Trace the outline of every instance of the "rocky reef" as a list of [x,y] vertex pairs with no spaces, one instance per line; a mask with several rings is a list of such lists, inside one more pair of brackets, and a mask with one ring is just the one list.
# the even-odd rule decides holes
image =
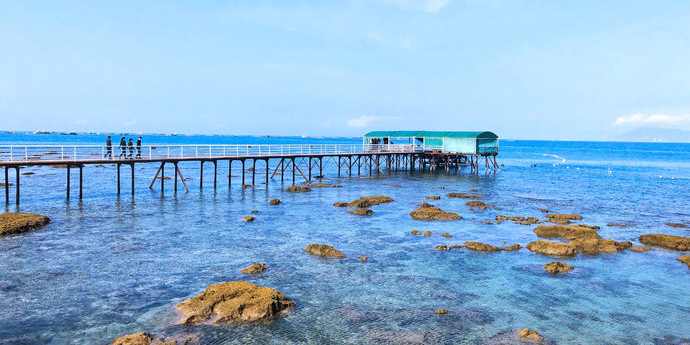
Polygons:
[[364,196],[352,201],[347,203],[347,207],[363,208],[367,208],[373,206],[385,203],[389,203],[394,201],[393,199],[387,196]]
[[600,237],[598,233],[592,228],[587,226],[573,225],[539,225],[533,230],[539,237],[546,238],[560,238],[568,240],[581,239],[599,239]]
[[421,220],[458,220],[463,218],[455,213],[451,212],[447,212],[440,209],[436,207],[421,207],[418,209],[410,212],[410,216],[414,219]]
[[266,269],[266,264],[264,263],[254,263],[242,269],[241,268],[241,273],[249,275],[259,274],[265,271]]
[[544,268],[548,273],[553,274],[558,274],[567,272],[573,269],[573,267],[563,262],[553,261],[555,262],[548,263],[543,265]]
[[374,212],[371,210],[367,208],[356,208],[358,209],[354,209],[345,211],[347,213],[356,215],[367,216],[373,215]]
[[690,238],[688,237],[670,235],[662,234],[648,234],[639,236],[639,241],[645,245],[661,247],[663,248],[682,251],[686,251],[690,250]]
[[305,252],[322,257],[329,258],[345,258],[346,256],[341,252],[329,245],[323,244],[309,244],[304,250]]
[[281,204],[281,200],[276,198],[272,199],[269,202],[270,205],[279,205]]
[[568,224],[573,220],[581,220],[584,218],[580,215],[576,214],[566,214],[552,213],[548,213],[550,214],[546,214],[547,221],[552,223],[563,224]]
[[18,234],[33,231],[43,227],[50,223],[50,219],[47,217],[42,215],[29,213],[10,212],[6,213],[0,214],[0,236],[5,235]]
[[690,255],[687,255],[677,258],[678,262],[679,261],[686,264],[688,267],[689,269],[690,267]]
[[501,251],[504,249],[503,248],[479,242],[474,242],[468,241],[464,243],[464,247],[470,250],[474,251],[489,252],[494,252]]
[[153,343],[153,338],[149,333],[143,332],[135,333],[122,336],[117,338],[110,343],[113,345],[148,345]]
[[480,194],[460,193],[449,193],[445,196],[452,198],[474,199],[480,199],[485,198],[488,196],[486,195]]
[[215,316],[214,324],[238,321],[250,322],[272,317],[277,315],[282,311],[295,307],[295,302],[290,300],[278,291],[270,288],[258,286],[248,282],[240,281],[230,282],[210,285],[200,294],[184,301],[177,305],[177,309],[183,314],[180,324],[197,324],[206,322]]
[[619,242],[609,239],[597,239],[591,238],[589,239],[578,239],[570,241],[569,244],[581,253],[584,254],[615,253],[632,247],[632,243],[629,241]]
[[309,192],[312,190],[308,187],[304,186],[300,186],[294,185],[296,186],[291,186],[286,188],[285,190],[288,192],[297,193]]
[[568,257],[577,255],[578,251],[575,247],[569,244],[560,242],[554,242],[545,240],[541,240],[528,243],[529,244],[525,247],[529,250],[537,254]]

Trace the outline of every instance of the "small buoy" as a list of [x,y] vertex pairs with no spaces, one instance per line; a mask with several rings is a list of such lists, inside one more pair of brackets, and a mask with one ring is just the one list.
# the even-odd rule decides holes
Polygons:
[[569,166],[565,167],[568,169],[569,169]]
[[672,177],[671,180],[675,180],[675,177]]

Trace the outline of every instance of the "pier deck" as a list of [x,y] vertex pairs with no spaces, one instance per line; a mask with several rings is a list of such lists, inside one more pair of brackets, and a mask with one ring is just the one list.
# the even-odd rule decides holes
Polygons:
[[[228,161],[228,187],[232,186],[232,173],[233,161],[241,162],[241,179],[243,188],[254,185],[256,180],[256,162],[263,161],[266,184],[278,174],[284,182],[286,169],[290,174],[293,186],[298,176],[308,182],[312,180],[312,171],[318,168],[318,177],[323,177],[324,161],[334,163],[337,167],[337,177],[341,176],[342,168],[351,177],[355,167],[359,176],[363,169],[370,174],[382,174],[393,171],[436,170],[443,167],[449,174],[453,169],[458,174],[463,166],[469,166],[469,172],[479,173],[479,160],[484,157],[485,172],[499,172],[495,154],[471,154],[447,153],[425,150],[423,146],[391,144],[378,145],[336,144],[320,145],[152,145],[122,149],[116,145],[110,150],[104,146],[74,145],[23,145],[0,146],[0,164],[4,169],[4,187],[6,205],[10,202],[10,191],[9,169],[15,169],[15,204],[20,203],[20,168],[34,166],[49,166],[66,168],[66,197],[70,198],[72,168],[79,169],[79,199],[83,197],[83,166],[88,165],[115,165],[117,169],[117,194],[121,192],[121,165],[131,166],[131,194],[135,192],[134,165],[143,163],[160,165],[149,187],[160,181],[161,193],[165,188],[165,164],[172,164],[174,177],[173,190],[177,192],[179,178],[184,187],[188,191],[186,183],[178,164],[185,162],[200,162],[200,188],[203,188],[204,163],[213,163],[213,187],[217,187],[217,162]],[[251,173],[251,185],[246,184],[246,172]],[[250,171],[246,169],[246,162],[252,163]],[[271,175],[271,161],[274,167]]]

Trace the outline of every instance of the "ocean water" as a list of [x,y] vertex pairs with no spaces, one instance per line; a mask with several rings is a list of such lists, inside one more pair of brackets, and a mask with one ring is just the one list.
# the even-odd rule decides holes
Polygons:
[[[264,186],[263,163],[258,163],[257,188],[241,190],[239,177],[234,177],[231,190],[227,184],[227,163],[219,163],[219,185],[213,190],[211,169],[206,170],[204,189],[199,188],[199,163],[180,164],[191,191],[174,194],[169,180],[163,195],[158,186],[147,188],[158,166],[141,164],[136,167],[137,187],[133,198],[129,193],[129,167],[123,167],[123,194],[116,196],[115,168],[84,167],[84,200],[65,200],[65,170],[46,167],[24,169],[36,174],[22,177],[22,204],[17,208],[12,202],[5,210],[46,214],[53,222],[39,231],[0,238],[0,343],[105,343],[123,334],[145,331],[158,336],[195,335],[202,344],[243,343],[495,343],[500,336],[528,326],[556,343],[636,344],[676,344],[690,339],[690,270],[675,258],[687,254],[657,248],[647,253],[628,252],[562,259],[576,269],[562,276],[550,276],[540,266],[557,259],[521,250],[517,252],[478,253],[465,250],[437,251],[434,245],[478,241],[500,246],[537,240],[533,227],[506,222],[499,225],[480,224],[500,214],[544,218],[540,209],[583,215],[585,224],[599,225],[601,237],[637,243],[640,234],[661,233],[690,236],[690,230],[665,226],[666,221],[690,224],[690,144],[520,141],[501,141],[498,159],[502,172],[495,174],[449,174],[438,172],[398,172],[382,175],[337,178],[334,163],[326,164],[326,180],[343,188],[315,188],[309,193],[290,194],[283,189],[292,184],[288,175],[282,185],[279,177]],[[175,305],[214,283],[243,280],[279,290],[298,306],[274,320],[260,323],[195,326],[178,325]],[[145,136],[145,144],[200,143],[208,144],[359,143],[357,138],[282,138],[195,136]],[[103,138],[94,134],[77,136],[0,134],[0,145],[12,143],[65,143],[100,144]],[[428,195],[441,195],[443,199],[429,201],[465,217],[456,221],[427,222],[410,219],[409,213]],[[331,204],[368,195],[389,195],[395,202],[371,207],[375,214],[369,217],[351,215]],[[470,211],[463,200],[444,197],[449,192],[468,192],[471,188],[489,196],[484,201],[496,204],[499,210]],[[310,256],[301,250],[311,243],[328,243],[348,255],[344,260],[329,260]],[[254,262],[266,262],[268,270],[259,276],[245,276],[238,270]],[[607,227],[608,222],[634,221],[634,227]],[[434,232],[431,237],[410,236],[411,229]],[[257,216],[252,224],[240,220],[245,215]],[[437,308],[449,309],[449,315],[434,315]],[[284,203],[273,207],[267,202],[279,197]],[[366,255],[370,262],[360,262],[357,255]]]

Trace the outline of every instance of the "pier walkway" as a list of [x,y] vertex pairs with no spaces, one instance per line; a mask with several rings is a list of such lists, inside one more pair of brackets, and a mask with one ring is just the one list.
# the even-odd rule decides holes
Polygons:
[[[377,145],[369,144],[303,144],[299,145],[149,145],[122,149],[118,146],[113,146],[111,151],[105,146],[79,145],[18,145],[0,146],[0,166],[4,168],[4,188],[6,205],[10,202],[10,168],[14,169],[15,204],[20,204],[20,168],[34,166],[51,166],[57,168],[66,168],[66,197],[70,197],[72,167],[79,170],[79,199],[83,194],[83,166],[88,165],[99,165],[114,164],[117,168],[117,194],[121,192],[121,165],[128,165],[131,169],[131,194],[135,192],[135,164],[160,164],[150,184],[151,189],[158,180],[162,193],[165,188],[165,164],[172,164],[174,177],[173,188],[177,193],[179,178],[184,188],[189,191],[178,164],[184,162],[200,162],[200,187],[203,188],[204,163],[212,163],[214,173],[212,186],[217,187],[218,161],[228,161],[228,188],[232,185],[232,169],[234,161],[241,164],[241,182],[243,188],[255,185],[257,161],[263,162],[266,184],[278,174],[284,182],[286,170],[290,175],[293,186],[298,176],[309,182],[314,178],[322,178],[325,165],[331,163],[337,166],[337,176],[340,177],[343,169],[351,177],[355,168],[359,176],[363,170],[371,175],[395,171],[434,170],[444,167],[448,174],[453,169],[459,174],[463,165],[468,166],[471,173],[479,173],[480,158],[484,157],[485,172],[498,171],[495,154],[470,154],[448,153],[425,149],[422,145],[390,144]],[[251,171],[251,185],[247,184],[246,175]],[[251,169],[246,169],[247,163],[251,163]],[[316,169],[318,175],[311,176]]]

